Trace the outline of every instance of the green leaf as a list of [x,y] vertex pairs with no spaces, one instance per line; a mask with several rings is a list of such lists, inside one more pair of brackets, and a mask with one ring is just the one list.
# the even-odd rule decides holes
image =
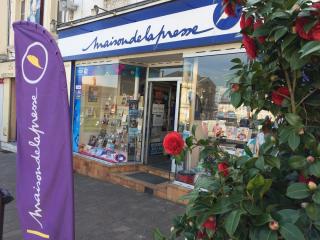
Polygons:
[[243,212],[240,210],[237,210],[233,211],[227,216],[225,221],[224,226],[228,234],[232,237],[236,230],[239,224],[241,216]]
[[241,94],[238,92],[234,92],[232,93],[231,94],[231,104],[236,108],[238,108],[240,106],[241,102]]
[[156,229],[153,234],[153,239],[156,240],[166,240],[166,239],[161,233],[159,229]]
[[254,190],[255,189],[260,188],[264,185],[265,181],[264,177],[261,175],[259,174],[257,175],[248,182],[247,186],[247,190],[250,192]]
[[311,220],[315,221],[319,221],[320,219],[320,206],[316,204],[312,203],[311,203],[307,205],[306,209],[305,209],[308,216]]
[[217,180],[210,178],[212,177],[204,176],[199,176],[195,184],[195,188],[199,189],[201,188],[214,192],[214,193],[219,191],[221,188],[221,183]]
[[320,191],[318,190],[313,194],[312,198],[315,203],[320,204]]
[[302,52],[302,58],[313,53],[318,52],[320,51],[320,45],[318,41],[311,41],[304,45],[300,51],[301,54]]
[[263,170],[264,168],[264,157],[263,156],[259,156],[258,160],[256,161],[255,165],[258,169]]
[[185,148],[179,155],[174,156],[174,159],[177,165],[180,165],[183,161],[184,163],[186,152]]
[[253,154],[249,147],[246,145],[245,144],[244,149],[245,153],[250,157],[253,157]]
[[317,146],[316,151],[319,156],[320,154],[320,142]]
[[193,136],[188,136],[190,137],[187,137],[185,141],[187,146],[190,148],[191,146],[192,148],[193,142]]
[[299,228],[295,225],[291,223],[283,223],[280,227],[279,231],[280,231],[282,237],[286,240],[303,240],[305,239],[303,234]]
[[315,177],[320,177],[320,162],[318,161],[310,165],[309,169],[309,173],[312,175],[317,176]]
[[270,156],[269,157],[265,157],[265,160],[266,164],[270,166],[275,168],[280,169],[281,165],[280,159],[276,157]]
[[241,64],[242,62],[243,61],[239,58],[235,58],[230,61],[237,64]]
[[259,233],[259,240],[277,240],[278,238],[278,236],[276,232],[269,229],[265,227],[265,228],[262,229]]
[[254,194],[259,195],[260,198],[263,198],[264,194],[269,191],[270,188],[272,184],[272,179],[265,179],[262,175],[258,174],[256,176],[249,181],[247,185],[247,189],[250,193]]
[[302,125],[302,121],[301,117],[293,113],[287,113],[285,116],[286,119],[289,124],[293,126]]
[[284,50],[296,39],[296,35],[295,34],[291,34],[293,35],[286,36],[283,41],[282,46],[282,50]]
[[272,183],[272,179],[265,179],[265,183],[261,191],[260,192],[260,197],[263,198],[264,194],[268,192],[270,190]]
[[246,211],[251,215],[260,215],[262,214],[262,210],[257,206],[256,206],[254,202],[247,200],[248,201],[243,201],[242,204],[242,208]]
[[279,220],[281,226],[281,223],[289,222],[293,224],[295,224],[299,218],[300,216],[300,212],[298,210],[288,209],[285,209],[278,211],[277,214],[278,215],[280,219]]
[[290,14],[286,13],[288,12],[284,12],[276,11],[278,12],[274,12],[271,16],[271,19],[280,18],[286,18],[286,19],[290,18]]
[[314,147],[316,143],[316,139],[313,134],[312,134],[308,132],[306,132],[303,136],[303,142],[305,143],[306,147],[311,148],[313,148]]
[[293,169],[300,169],[304,168],[307,164],[306,158],[303,156],[292,156],[289,160],[288,162],[289,166]]
[[262,1],[263,0],[248,0],[247,3],[249,6],[252,5],[253,5]]
[[261,226],[271,221],[272,220],[273,220],[270,214],[266,213],[263,214],[258,216],[257,216],[253,218],[253,224],[256,226]]
[[223,214],[231,210],[232,209],[231,206],[231,201],[230,203],[229,199],[225,198],[221,198],[219,199],[218,199],[216,203],[213,205],[212,212],[214,215],[221,214]]
[[291,184],[287,189],[286,197],[287,196],[293,199],[304,199],[310,196],[310,192],[306,184],[302,183],[293,183],[295,184]]
[[291,132],[289,136],[288,143],[290,148],[294,151],[297,149],[300,144],[300,137],[297,133],[293,132]]
[[280,131],[280,136],[279,134],[280,140],[280,144],[287,142],[291,133],[293,130],[293,128],[291,127],[284,127],[286,128],[281,128]]
[[250,229],[250,237],[249,235],[250,240],[276,240],[278,239],[278,235],[277,232],[273,231],[266,227],[262,227],[258,228]]
[[276,41],[277,41],[283,37],[287,32],[288,34],[288,29],[285,27],[282,28],[276,31],[274,36],[275,40]]

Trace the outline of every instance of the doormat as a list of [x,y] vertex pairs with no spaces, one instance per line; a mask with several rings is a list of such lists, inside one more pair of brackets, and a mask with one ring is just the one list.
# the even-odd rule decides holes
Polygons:
[[127,176],[138,180],[153,184],[160,184],[166,182],[170,181],[169,180],[165,178],[155,175],[143,172],[140,172],[136,173],[128,174]]

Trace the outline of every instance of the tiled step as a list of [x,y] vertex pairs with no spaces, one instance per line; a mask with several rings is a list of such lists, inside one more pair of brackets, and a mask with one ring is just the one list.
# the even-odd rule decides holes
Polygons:
[[145,172],[162,177],[167,179],[174,180],[174,173],[172,173],[169,171],[167,171],[153,167],[146,165],[141,165],[140,167],[139,165],[139,170]]

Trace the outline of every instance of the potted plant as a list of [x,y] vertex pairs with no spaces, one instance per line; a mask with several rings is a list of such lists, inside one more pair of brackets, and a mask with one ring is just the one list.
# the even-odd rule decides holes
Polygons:
[[[174,131],[167,134],[164,139],[163,144],[164,149],[166,153],[171,155],[173,158],[175,162],[175,179],[179,181],[184,183],[191,184],[191,186],[194,182],[195,173],[185,168],[185,162],[187,155],[188,157],[189,152],[185,146],[185,142],[182,136],[179,132]],[[179,170],[178,169],[179,167],[183,169]]]
[[[224,0],[226,14],[235,15],[238,4],[243,8],[240,25],[243,38],[243,44],[248,56],[248,61],[244,62],[239,59],[232,59],[234,74],[228,83],[231,102],[235,108],[245,105],[251,109],[255,118],[261,110],[270,111],[275,118],[273,131],[265,140],[257,156],[245,147],[246,156],[236,156],[229,154],[221,148],[220,140],[197,140],[192,136],[186,140],[187,149],[197,145],[203,147],[200,156],[210,174],[202,176],[196,183],[194,190],[184,198],[189,201],[185,214],[175,219],[169,239],[176,239],[182,236],[185,239],[221,240],[225,239],[254,240],[313,240],[320,239],[320,129],[320,2],[304,0],[281,1],[277,0]],[[154,237],[159,240],[168,239],[156,230]]]

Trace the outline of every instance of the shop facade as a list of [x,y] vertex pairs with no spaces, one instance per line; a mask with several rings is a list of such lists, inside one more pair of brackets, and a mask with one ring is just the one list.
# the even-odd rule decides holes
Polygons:
[[[194,124],[198,126],[197,135],[205,137],[215,137],[219,128],[230,139],[237,140],[238,135],[244,136],[241,140],[246,140],[249,134],[245,126],[238,132],[240,121],[249,117],[246,109],[234,110],[226,93],[226,77],[231,66],[231,59],[245,57],[240,47],[239,25],[240,15],[231,18],[224,15],[222,1],[203,0],[199,1],[189,0],[176,0],[137,10],[133,9],[126,13],[99,20],[59,29],[59,45],[64,59],[70,63],[70,103],[72,111],[73,152],[101,163],[116,164],[144,163],[159,168],[173,171],[174,167],[170,158],[163,153],[162,140],[167,133],[174,130],[186,135]],[[198,158],[195,153],[188,161],[187,168],[197,168]]]

